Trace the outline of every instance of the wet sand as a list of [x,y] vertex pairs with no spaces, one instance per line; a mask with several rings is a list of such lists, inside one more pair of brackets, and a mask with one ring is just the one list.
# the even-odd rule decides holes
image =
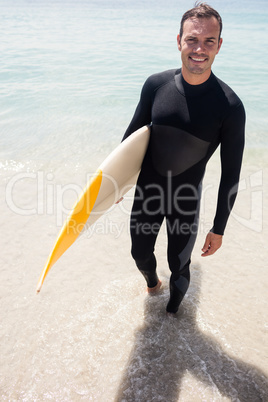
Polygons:
[[[12,179],[19,174],[23,174],[12,186],[12,200],[1,199],[1,230],[0,307],[1,321],[0,328],[1,350],[0,380],[1,400],[27,400],[144,401],[266,401],[268,396],[267,328],[267,205],[268,195],[267,180],[268,168],[264,151],[255,153],[247,151],[241,178],[241,189],[226,231],[222,248],[212,257],[203,259],[200,255],[204,239],[214,214],[216,193],[219,171],[216,156],[209,164],[205,181],[200,223],[200,233],[193,253],[191,285],[176,318],[167,317],[165,311],[168,295],[169,272],[166,260],[166,237],[163,229],[159,237],[156,249],[159,276],[163,282],[163,291],[157,296],[147,296],[144,280],[137,271],[131,258],[128,225],[131,195],[99,221],[93,232],[89,230],[74,244],[49,272],[40,294],[36,297],[35,289],[39,275],[57,235],[61,218],[57,212],[56,188],[72,182],[82,187],[86,174],[67,168],[48,168],[37,164],[35,169],[28,170],[23,166],[1,169],[1,194],[5,194]],[[71,206],[75,197],[74,191],[68,191],[66,186],[63,196],[66,208]],[[37,172],[43,172],[45,190],[40,198],[41,184],[37,185]]]

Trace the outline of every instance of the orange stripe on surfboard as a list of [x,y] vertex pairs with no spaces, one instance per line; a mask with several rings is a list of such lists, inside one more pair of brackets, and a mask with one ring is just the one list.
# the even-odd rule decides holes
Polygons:
[[50,269],[62,255],[76,240],[83,229],[87,221],[96,201],[100,188],[102,180],[102,171],[98,170],[88,184],[73,208],[66,220],[58,236],[54,246],[42,271],[38,282],[36,292],[39,293],[40,291],[46,276]]

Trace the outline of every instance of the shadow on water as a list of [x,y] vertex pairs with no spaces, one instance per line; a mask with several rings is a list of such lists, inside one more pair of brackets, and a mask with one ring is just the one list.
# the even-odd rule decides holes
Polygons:
[[187,373],[194,377],[198,381],[211,388],[218,398],[225,397],[235,400],[251,402],[268,400],[268,380],[264,373],[255,367],[231,356],[210,336],[203,333],[198,326],[196,314],[199,301],[201,278],[201,269],[193,266],[191,285],[176,318],[167,316],[163,310],[168,297],[168,292],[167,288],[159,296],[147,296],[145,301],[144,322],[143,326],[137,330],[135,337],[135,343],[120,384],[115,401],[120,402],[124,401],[139,402],[161,401],[174,402],[179,400],[183,377]]

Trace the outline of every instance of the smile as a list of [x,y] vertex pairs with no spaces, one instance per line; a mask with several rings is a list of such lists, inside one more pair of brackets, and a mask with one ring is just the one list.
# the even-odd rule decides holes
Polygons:
[[206,58],[202,58],[190,57],[191,60],[198,62],[202,62],[206,60]]

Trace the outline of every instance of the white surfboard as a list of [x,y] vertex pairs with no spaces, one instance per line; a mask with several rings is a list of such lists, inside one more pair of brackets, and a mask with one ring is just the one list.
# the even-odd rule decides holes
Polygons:
[[42,285],[47,274],[50,269],[61,256],[74,242],[78,237],[82,230],[90,226],[104,213],[128,191],[133,187],[136,183],[149,142],[150,132],[149,126],[144,126],[125,139],[102,163],[97,170],[93,178],[89,181],[72,210],[68,216],[57,238],[54,246],[42,271],[38,282],[36,291],[40,292]]

